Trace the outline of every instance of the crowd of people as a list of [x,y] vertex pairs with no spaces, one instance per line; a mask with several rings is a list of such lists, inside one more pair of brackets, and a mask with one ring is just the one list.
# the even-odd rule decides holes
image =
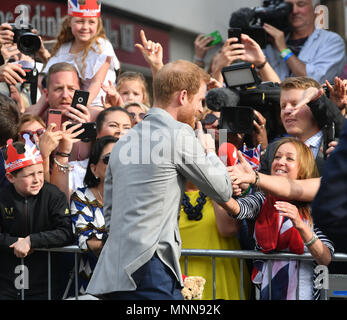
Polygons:
[[[100,3],[77,1],[77,5],[69,0],[68,15],[64,18],[53,49],[46,49],[43,40],[34,57],[26,56],[15,47],[11,25],[4,23],[0,26],[0,41],[3,63],[0,67],[0,80],[8,89],[7,94],[0,93],[0,255],[0,300],[21,299],[21,291],[14,271],[23,258],[30,273],[24,299],[48,299],[47,254],[34,249],[58,247],[75,244],[83,251],[79,265],[79,292],[107,300],[166,299],[182,300],[183,277],[185,260],[180,254],[181,249],[256,250],[266,253],[311,253],[313,261],[277,260],[272,263],[272,277],[269,281],[269,260],[247,261],[242,268],[239,259],[220,258],[215,261],[217,287],[214,295],[211,258],[189,256],[186,276],[200,276],[207,279],[202,299],[255,299],[255,288],[259,289],[258,299],[269,299],[269,286],[272,300],[319,300],[320,293],[315,284],[314,269],[316,265],[326,265],[332,273],[346,273],[346,263],[330,263],[335,252],[347,252],[344,242],[347,235],[347,209],[344,196],[346,187],[345,172],[347,81],[341,76],[347,62],[344,40],[336,33],[316,28],[313,0],[286,0],[294,4],[289,19],[291,30],[287,35],[267,23],[263,27],[272,41],[263,49],[247,34],[227,39],[219,49],[209,46],[212,39],[201,34],[194,41],[195,54],[192,61],[178,60],[163,64],[163,49],[160,43],[149,40],[143,30],[136,45],[152,72],[154,90],[151,94],[143,73],[120,70],[120,64],[103,28]],[[222,69],[240,61],[252,63],[260,79],[278,84],[280,93],[277,109],[272,115],[280,129],[275,137],[269,134],[269,115],[255,109],[251,133],[228,131],[225,136],[220,129],[221,111],[208,110],[205,101],[207,91],[225,87]],[[32,104],[22,85],[25,72],[17,62],[36,58],[44,65],[38,77],[39,100]],[[52,298],[61,300],[68,278],[67,257],[63,253],[52,254]],[[238,151],[233,165],[219,154],[223,143],[235,146]],[[71,105],[77,90],[90,92],[86,103]],[[94,138],[80,138],[90,123],[96,124]],[[61,113],[61,121],[49,122],[51,110]],[[216,52],[207,67],[204,60],[208,51],[214,48]]]

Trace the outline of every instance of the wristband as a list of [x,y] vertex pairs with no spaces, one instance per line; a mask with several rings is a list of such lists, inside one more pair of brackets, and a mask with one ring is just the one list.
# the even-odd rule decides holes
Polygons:
[[265,60],[265,61],[259,65],[256,66],[257,69],[261,69],[265,66],[268,61],[266,57]]
[[304,242],[304,244],[306,247],[310,247],[311,246],[318,240],[318,237],[313,231],[312,238],[310,241],[306,242]]
[[254,173],[255,171],[255,177],[256,175],[255,182],[251,185],[255,187],[256,187],[259,180],[259,175],[257,171],[255,169]]
[[64,157],[68,157],[72,154],[71,153],[67,154],[69,153],[65,153],[63,152],[57,151],[56,154],[58,156]]
[[294,53],[288,48],[285,49],[280,52],[280,54],[281,58],[286,62]]
[[282,50],[280,53],[281,58],[284,59],[288,54],[292,52],[289,48],[285,48],[287,49]]

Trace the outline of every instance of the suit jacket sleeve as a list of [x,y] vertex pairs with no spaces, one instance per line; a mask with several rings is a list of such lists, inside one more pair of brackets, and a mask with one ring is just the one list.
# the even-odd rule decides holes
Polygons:
[[345,122],[338,145],[334,151],[327,160],[324,166],[320,189],[312,203],[312,214],[316,226],[324,231],[330,239],[331,238],[340,237],[346,239],[347,231],[347,170],[346,162],[347,156],[347,122]]
[[226,202],[232,197],[232,187],[229,175],[224,165],[215,153],[206,154],[203,148],[191,129],[184,126],[177,135],[175,145],[176,147],[174,152],[177,157],[175,160],[179,172],[195,185],[204,193],[217,202]]

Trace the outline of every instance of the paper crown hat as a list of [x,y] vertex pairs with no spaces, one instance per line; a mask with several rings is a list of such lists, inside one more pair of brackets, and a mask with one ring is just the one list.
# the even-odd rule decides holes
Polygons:
[[[24,149],[13,146],[13,139],[8,139],[6,148],[3,149],[5,166],[6,174],[16,170],[32,165],[36,164],[43,163],[43,160],[40,152],[38,146],[31,141],[28,134],[24,134],[23,137],[26,142],[24,146]],[[16,150],[21,149],[23,150]]]
[[101,4],[101,0],[68,0],[68,14],[69,16],[80,17],[89,18],[98,17],[100,16]]

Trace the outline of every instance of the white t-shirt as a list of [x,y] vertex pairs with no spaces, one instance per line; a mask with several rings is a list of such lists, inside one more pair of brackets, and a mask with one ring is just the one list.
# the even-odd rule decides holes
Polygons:
[[[85,69],[83,73],[82,52],[75,54],[70,53],[72,42],[65,43],[60,47],[55,56],[51,57],[44,69],[43,72],[48,72],[49,69],[53,64],[61,62],[66,62],[74,65],[77,70],[82,83],[82,90],[87,90],[93,77],[105,62],[107,57],[111,57],[111,61],[109,69],[104,80],[104,84],[108,86],[110,80],[114,85],[116,81],[116,70],[120,69],[120,64],[118,58],[117,58],[112,45],[107,39],[99,38],[97,41],[99,46],[95,43],[85,59]],[[101,88],[96,98],[92,101],[91,106],[102,106],[101,99],[102,95],[105,99],[106,94]]]

